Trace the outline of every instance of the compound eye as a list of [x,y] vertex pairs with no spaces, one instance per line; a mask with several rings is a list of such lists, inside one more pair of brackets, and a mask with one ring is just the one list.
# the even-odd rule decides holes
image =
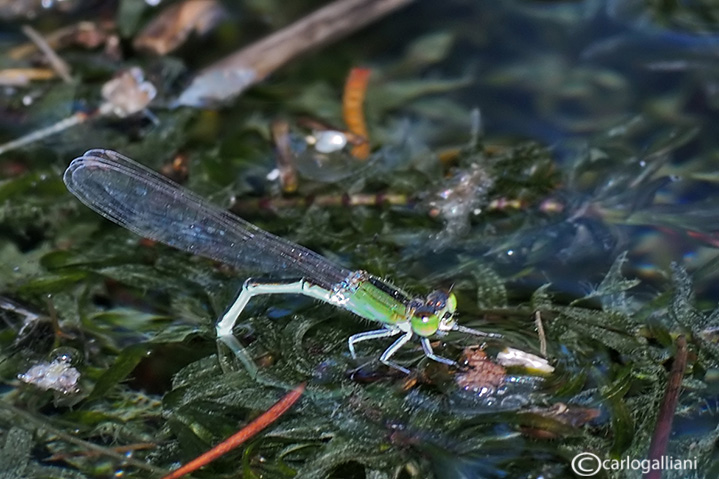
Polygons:
[[447,301],[447,311],[453,314],[456,310],[457,306],[457,299],[454,293],[450,293],[448,296]]
[[436,310],[440,310],[445,308],[447,303],[448,298],[447,294],[441,291],[432,291],[427,297],[427,302],[426,300],[427,305],[432,307]]
[[436,333],[439,327],[440,319],[435,313],[430,315],[414,316],[411,321],[412,330],[418,335],[424,337],[428,337]]

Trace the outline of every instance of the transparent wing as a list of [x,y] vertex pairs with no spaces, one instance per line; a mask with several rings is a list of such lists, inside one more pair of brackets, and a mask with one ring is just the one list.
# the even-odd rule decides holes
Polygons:
[[264,273],[283,273],[287,275],[300,275],[328,289],[345,279],[350,271],[330,261],[313,251],[271,234],[217,206],[150,169],[114,151],[97,149],[87,151],[84,155],[73,160],[64,174],[64,181],[70,191],[85,204],[103,216],[137,234],[195,254],[203,256],[244,269]]

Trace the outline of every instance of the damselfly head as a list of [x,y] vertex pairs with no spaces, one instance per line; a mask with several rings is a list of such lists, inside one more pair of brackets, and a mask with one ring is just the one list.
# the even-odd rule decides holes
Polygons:
[[414,333],[423,337],[428,337],[440,331],[442,332],[452,330],[455,326],[454,313],[456,309],[457,302],[454,294],[441,291],[432,291],[425,299],[417,298],[410,303],[411,313],[411,326]]

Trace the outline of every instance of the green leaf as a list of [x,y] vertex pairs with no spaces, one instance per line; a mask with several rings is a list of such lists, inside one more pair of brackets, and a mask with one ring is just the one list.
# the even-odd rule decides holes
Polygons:
[[612,384],[607,387],[602,389],[602,395],[609,408],[611,416],[613,437],[613,443],[611,449],[611,453],[613,457],[617,457],[629,448],[632,442],[634,435],[634,423],[626,402],[624,398],[630,387],[630,378],[631,368],[627,367],[622,370]]
[[124,379],[135,369],[142,359],[146,358],[152,349],[152,345],[144,343],[127,347],[119,354],[110,368],[99,378],[87,400],[92,401],[100,398],[105,395],[108,391]]

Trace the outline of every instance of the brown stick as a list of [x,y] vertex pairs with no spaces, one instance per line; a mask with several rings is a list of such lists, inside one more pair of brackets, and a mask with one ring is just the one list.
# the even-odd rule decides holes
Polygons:
[[50,65],[63,80],[66,83],[72,83],[72,78],[68,64],[58,56],[56,52],[51,48],[42,35],[29,25],[23,25],[22,28],[23,33],[31,39],[35,44],[44,54]]
[[162,478],[163,479],[177,479],[198,469],[236,448],[243,443],[261,431],[275,421],[288,410],[298,401],[305,389],[305,384],[302,383],[286,395],[268,410],[232,436],[205,453],[201,455]]
[[250,86],[262,80],[275,70],[297,56],[307,51],[345,36],[403,6],[414,0],[337,0],[284,28],[205,68],[196,75],[191,84],[178,98],[175,105],[196,106],[205,106],[224,102],[236,96]]
[[[687,345],[686,338],[682,335],[676,339],[676,351],[673,365],[669,377],[664,397],[661,404],[649,450],[648,457],[650,461],[658,460],[659,461],[666,451],[679,394],[681,389],[681,384],[687,364]],[[662,469],[653,469],[644,475],[644,479],[660,479],[662,475]]]

